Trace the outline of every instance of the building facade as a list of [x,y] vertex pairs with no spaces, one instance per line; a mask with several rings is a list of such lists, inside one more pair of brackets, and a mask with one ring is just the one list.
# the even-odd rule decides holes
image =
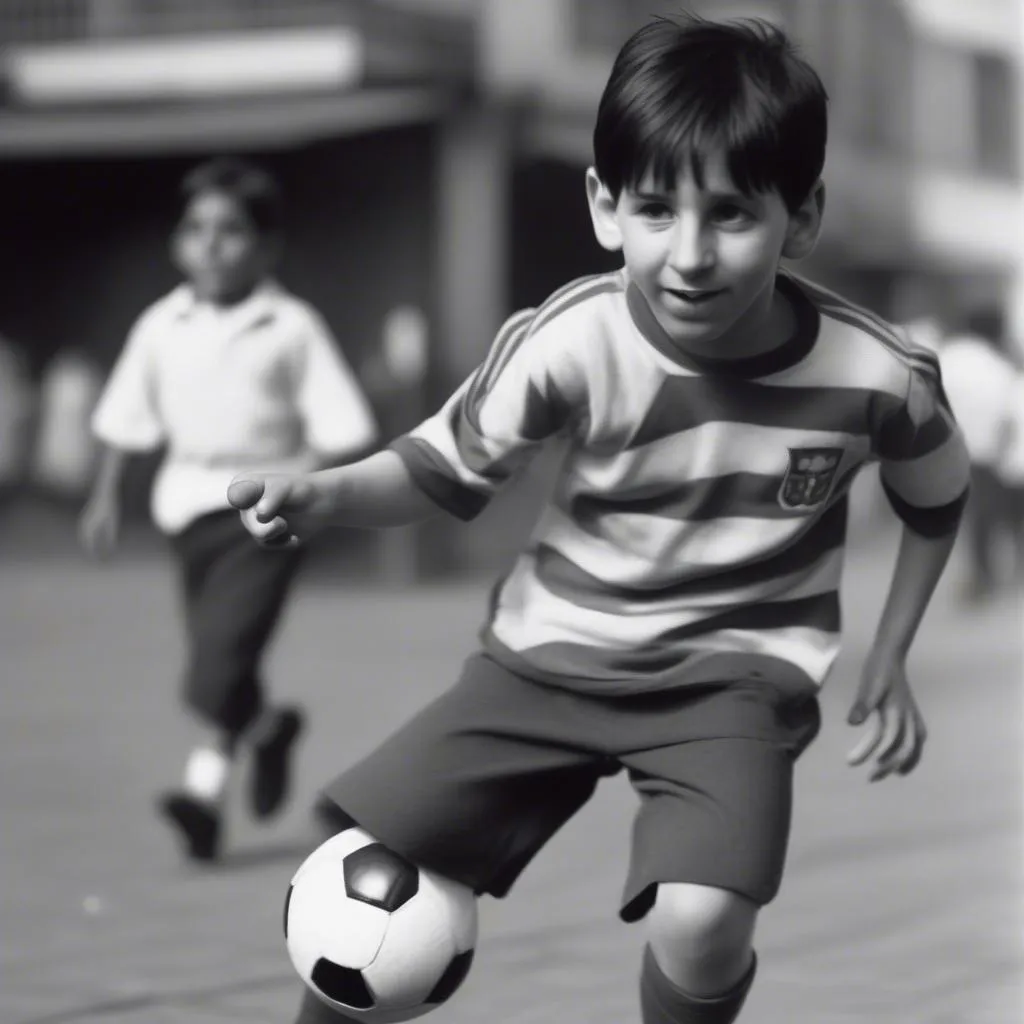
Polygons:
[[[1024,334],[1024,254],[1022,250],[1021,35],[1024,10],[1017,0],[869,0],[693,0],[685,7],[711,18],[758,16],[786,27],[822,75],[831,98],[830,150],[826,171],[828,206],[822,244],[805,270],[898,320],[932,309],[953,322],[965,308],[981,303],[1002,305],[1018,334]],[[626,35],[652,13],[678,11],[680,4],[660,0],[482,0],[483,73],[493,95],[518,100],[530,109],[517,151],[524,160],[579,169],[590,159],[590,124],[613,53]]]
[[[537,303],[567,279],[615,265],[592,239],[583,186],[597,101],[617,46],[649,14],[680,9],[668,0],[32,0],[0,0],[3,88],[0,106],[0,173],[13,204],[0,269],[9,282],[0,327],[45,356],[73,344],[111,363],[133,315],[173,279],[164,254],[175,181],[187,164],[218,151],[250,152],[275,168],[294,200],[286,281],[322,309],[357,366],[379,352],[382,328],[396,308],[423,311],[428,328],[429,373],[416,400],[399,405],[388,431],[403,429],[402,410],[430,407],[479,363],[500,323],[516,307]],[[1012,0],[694,0],[684,6],[712,18],[758,16],[784,25],[820,71],[831,96],[827,218],[820,246],[801,270],[896,320],[934,314],[951,323],[976,304],[997,304],[1024,340],[1024,279],[1021,123],[1021,4]],[[531,521],[557,452],[476,523],[432,536],[426,546],[457,564],[493,568],[505,564]]]

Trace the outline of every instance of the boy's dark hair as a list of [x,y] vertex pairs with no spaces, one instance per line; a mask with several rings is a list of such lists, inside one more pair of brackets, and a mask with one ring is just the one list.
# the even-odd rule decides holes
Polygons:
[[777,190],[791,213],[807,198],[819,178],[824,164],[827,133],[827,94],[820,79],[781,30],[756,18],[717,24],[690,14],[674,18],[657,18],[633,34],[619,50],[600,102],[593,137],[596,172],[616,200],[623,189],[636,187],[649,170],[660,186],[673,185],[680,167],[688,160],[697,183],[703,183],[703,160],[712,148],[723,148],[734,184],[746,194]]
[[186,204],[201,193],[214,192],[225,194],[237,202],[261,234],[278,235],[283,229],[283,206],[280,188],[275,178],[263,168],[246,160],[233,157],[220,157],[201,164],[190,171],[183,179],[180,190]]

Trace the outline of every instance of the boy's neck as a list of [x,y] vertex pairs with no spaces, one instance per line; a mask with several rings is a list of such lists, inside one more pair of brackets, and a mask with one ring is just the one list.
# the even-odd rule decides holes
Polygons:
[[783,348],[792,341],[797,330],[797,318],[792,303],[776,284],[771,291],[757,307],[752,307],[730,330],[726,335],[718,339],[713,348],[688,350],[683,343],[678,345],[685,356],[705,363],[726,365],[744,360],[765,356]]
[[670,338],[659,324],[635,286],[630,290],[636,292],[630,302],[634,317],[643,334],[660,350],[676,361],[690,365],[702,371],[753,377],[778,372],[802,360],[813,346],[817,331],[817,316],[810,304],[799,295],[798,286],[779,274],[771,293],[760,310],[754,308],[711,348],[689,348],[679,341]]
[[213,295],[205,295],[194,286],[190,284],[195,301],[200,304],[219,310],[229,310],[242,304],[253,296],[260,288],[263,283],[263,280],[257,280],[237,289],[224,293]]

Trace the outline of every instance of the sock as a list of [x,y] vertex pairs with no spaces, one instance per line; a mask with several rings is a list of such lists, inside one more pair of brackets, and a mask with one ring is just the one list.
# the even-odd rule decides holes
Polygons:
[[731,1024],[737,1017],[749,992],[757,967],[756,954],[745,976],[728,992],[714,998],[699,998],[688,995],[667,978],[656,962],[649,945],[645,948],[641,976],[641,1004],[643,1024]]
[[231,764],[229,756],[220,750],[210,747],[198,747],[192,751],[186,763],[184,778],[184,789],[190,796],[208,803],[218,803],[225,791]]

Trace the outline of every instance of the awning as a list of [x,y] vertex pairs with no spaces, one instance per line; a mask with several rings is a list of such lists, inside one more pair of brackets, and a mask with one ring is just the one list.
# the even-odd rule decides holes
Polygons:
[[314,95],[293,95],[238,99],[208,99],[201,102],[120,106],[101,109],[34,109],[0,108],[0,156],[11,158],[65,156],[141,155],[231,149],[235,151],[282,149],[330,138],[419,123],[429,123],[439,118],[453,102],[452,90],[443,87],[426,85],[395,87],[362,86],[351,91]]

